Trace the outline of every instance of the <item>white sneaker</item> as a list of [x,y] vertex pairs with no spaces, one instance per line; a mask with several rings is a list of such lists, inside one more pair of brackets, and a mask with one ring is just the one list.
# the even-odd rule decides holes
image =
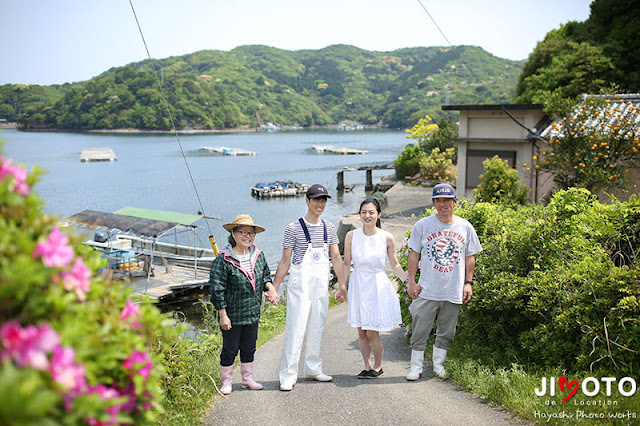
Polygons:
[[309,381],[327,382],[331,382],[333,379],[331,376],[321,373],[317,375],[307,375],[306,380]]

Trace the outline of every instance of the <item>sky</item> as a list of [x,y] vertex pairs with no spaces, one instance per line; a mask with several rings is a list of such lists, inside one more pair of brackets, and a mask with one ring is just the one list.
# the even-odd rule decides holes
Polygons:
[[[406,47],[462,45],[478,46],[498,57],[516,60],[524,60],[549,31],[569,21],[583,21],[589,17],[589,0],[335,0],[78,0],[0,0],[0,84],[14,83],[47,85],[87,80],[113,67],[143,60],[148,57],[131,8],[132,2],[153,59],[184,55],[202,50],[230,50],[241,45],[260,44],[288,50],[317,49],[336,44],[350,44],[367,50],[388,51]],[[424,9],[428,11],[448,40],[438,30]]]

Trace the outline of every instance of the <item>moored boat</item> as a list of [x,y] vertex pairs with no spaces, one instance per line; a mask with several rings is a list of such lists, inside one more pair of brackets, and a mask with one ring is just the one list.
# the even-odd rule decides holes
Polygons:
[[305,194],[308,189],[308,185],[292,181],[277,181],[269,183],[259,183],[252,187],[251,190],[252,195],[258,198],[289,197],[301,196]]

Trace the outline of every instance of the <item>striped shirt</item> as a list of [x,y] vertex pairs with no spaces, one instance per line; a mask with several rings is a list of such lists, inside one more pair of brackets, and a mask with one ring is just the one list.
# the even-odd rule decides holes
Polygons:
[[236,256],[240,262],[241,266],[247,271],[251,271],[251,264],[250,253],[245,253],[247,254],[241,255],[236,254]]
[[[307,249],[308,245],[304,232],[298,220],[287,225],[284,235],[283,242],[283,248],[288,248],[293,249],[292,264],[297,265],[301,264],[302,260]],[[324,228],[321,221],[317,224],[311,224],[305,221],[306,226],[308,228],[313,248],[321,248],[324,244]],[[328,245],[338,245],[339,241],[337,235],[335,226],[331,222],[325,221],[327,229],[327,238]]]

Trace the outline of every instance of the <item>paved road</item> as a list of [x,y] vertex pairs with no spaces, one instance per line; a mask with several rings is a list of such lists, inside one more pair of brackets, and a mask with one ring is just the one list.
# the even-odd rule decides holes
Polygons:
[[213,408],[204,419],[204,425],[227,425],[250,424],[273,425],[367,425],[371,424],[394,425],[424,425],[513,424],[517,422],[507,414],[485,404],[478,398],[460,389],[455,383],[434,378],[429,363],[425,367],[425,376],[417,382],[407,382],[404,378],[409,369],[410,349],[401,337],[402,330],[397,328],[387,333],[381,333],[385,347],[383,368],[386,374],[378,379],[357,379],[355,375],[361,371],[363,366],[357,342],[357,332],[346,322],[347,306],[343,304],[330,310],[324,335],[322,352],[324,372],[333,376],[334,380],[330,383],[308,382],[304,380],[302,362],[300,364],[299,381],[291,392],[279,391],[278,373],[283,341],[282,334],[259,348],[256,354],[256,369],[255,378],[266,387],[259,392],[241,389],[239,369],[236,369],[232,394],[226,397],[217,397]]

